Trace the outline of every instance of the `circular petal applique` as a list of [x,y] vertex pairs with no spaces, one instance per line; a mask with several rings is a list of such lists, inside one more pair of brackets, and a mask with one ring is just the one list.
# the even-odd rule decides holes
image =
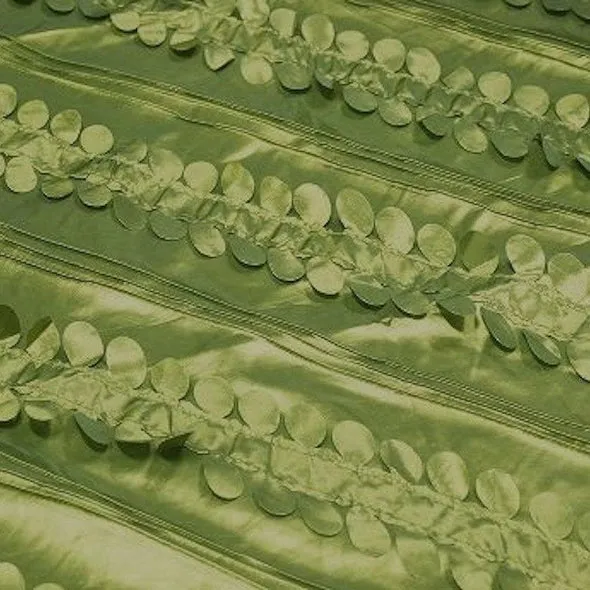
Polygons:
[[428,84],[433,84],[439,79],[441,72],[441,67],[435,55],[429,50],[425,48],[411,48],[408,52],[406,58],[406,65],[409,72],[414,76],[424,81]]
[[151,438],[168,438],[171,434],[170,430],[171,420],[171,410],[167,403],[150,403],[145,410],[142,411],[140,417],[140,424],[143,429]]
[[465,119],[457,119],[453,127],[453,133],[457,142],[465,151],[478,154],[485,152],[488,146],[488,139],[485,133],[477,124]]
[[562,140],[548,134],[542,134],[541,145],[547,162],[550,167],[555,169],[564,165],[567,161],[566,150],[567,149]]
[[313,406],[309,404],[303,403],[291,406],[284,413],[284,422],[288,433],[294,440],[305,446],[310,448],[318,446],[322,443],[326,436],[327,429],[325,417]]
[[0,388],[0,423],[3,424],[9,423],[16,419],[20,413],[20,402],[16,395],[6,388]]
[[148,220],[149,226],[150,228],[156,236],[163,240],[172,241],[180,240],[185,236],[187,229],[186,223],[182,220],[166,214],[159,210],[155,210],[149,215]]
[[49,119],[49,110],[46,103],[41,100],[35,99],[24,103],[20,106],[17,112],[17,120],[24,126],[30,129],[36,130],[40,129],[46,125]]
[[279,33],[282,37],[287,38],[292,37],[295,31],[295,27],[297,14],[294,10],[286,8],[277,8],[272,11],[269,16],[269,23],[273,29]]
[[427,470],[428,476],[434,488],[439,492],[462,500],[466,498],[469,492],[469,478],[467,468],[462,458],[454,452],[444,451],[431,456],[427,463]]
[[426,580],[437,578],[440,574],[440,558],[436,546],[428,538],[411,535],[401,534],[396,535],[396,548],[402,563],[407,572],[412,576],[419,579]]
[[547,272],[551,278],[553,283],[562,294],[574,301],[579,301],[587,295],[588,291],[588,275],[584,266],[580,260],[571,253],[559,253],[550,258],[547,265]]
[[229,415],[233,410],[235,401],[235,397],[233,389],[230,383],[221,377],[212,376],[203,378],[197,381],[194,386],[193,392],[193,396],[198,406],[206,413],[217,418],[223,418]]
[[62,338],[62,344],[69,361],[72,366],[91,366],[97,363],[102,357],[104,353],[104,346],[101,338],[96,328],[87,322],[81,321],[76,321],[69,324],[64,330]]
[[0,354],[17,344],[21,336],[21,328],[20,321],[16,313],[11,307],[4,305],[0,305]]
[[464,265],[472,273],[485,276],[490,275],[495,271],[499,263],[499,257],[495,245],[482,233],[475,231],[471,231],[466,234],[461,241],[461,258]]
[[444,78],[443,81],[446,87],[450,89],[458,92],[470,90],[474,87],[476,82],[475,77],[469,69],[463,66],[460,66]]
[[563,539],[570,535],[573,529],[574,523],[574,514],[570,506],[556,494],[552,492],[544,492],[533,497],[529,505],[529,511],[533,521],[545,534],[554,539]]
[[111,443],[114,434],[111,428],[102,421],[91,418],[80,412],[74,412],[73,417],[76,424],[85,439],[91,443],[100,447],[106,447]]
[[475,306],[470,297],[461,294],[457,295],[445,293],[436,297],[436,301],[442,310],[455,317],[464,318],[475,314],[476,310]]
[[259,194],[260,206],[264,209],[280,217],[287,215],[291,209],[293,202],[293,196],[291,190],[287,184],[280,179],[274,176],[267,176],[262,179],[259,188]]
[[106,349],[105,358],[107,366],[112,373],[128,382],[131,387],[136,388],[142,385],[147,375],[147,362],[144,351],[136,341],[130,338],[123,336],[119,336],[110,341]]
[[161,190],[162,187],[156,187],[153,183],[147,191],[148,194],[144,198],[147,202],[147,207],[153,209],[155,204],[157,210],[171,217],[177,217],[181,220],[185,220],[188,217],[195,215],[200,206],[204,204],[202,199],[195,197],[189,189],[181,182],[173,182],[168,186]]
[[341,31],[336,35],[335,44],[345,58],[351,61],[358,61],[362,59],[368,54],[370,46],[369,42],[366,36],[359,31],[353,30]]
[[[196,425],[189,437],[185,442],[190,449],[200,454],[219,453],[226,455],[231,447],[233,436],[227,430],[213,426],[201,421],[201,423]],[[189,423],[194,423],[191,417],[194,413],[193,407],[191,408],[188,417]],[[181,404],[190,402],[180,402]]]
[[137,31],[139,39],[148,47],[156,47],[164,43],[167,37],[167,29],[165,23],[160,21],[155,21],[142,24],[138,27]]
[[415,236],[414,228],[410,219],[405,212],[396,207],[391,206],[383,209],[376,215],[375,224],[376,233],[384,244],[396,251],[403,254],[407,254],[414,246]]
[[453,579],[457,585],[462,590],[493,590],[493,584],[494,580],[493,576],[490,572],[471,564],[467,563],[453,566],[451,569]]
[[570,10],[572,5],[571,0],[541,0],[542,3],[546,10],[555,13],[565,13]]
[[80,143],[83,149],[90,155],[101,155],[110,151],[114,144],[114,138],[112,132],[105,125],[92,125],[83,129],[80,135]]
[[[435,109],[429,108],[417,108],[427,101],[431,95],[435,97],[439,97],[446,92],[438,87],[430,88],[426,80],[419,78],[407,77],[402,75],[404,80],[388,90],[387,94],[393,93],[397,94],[400,98],[416,109],[416,121],[421,119],[428,114],[434,112]],[[437,104],[436,110],[442,109],[446,109],[446,107]]]
[[306,267],[306,275],[309,282],[318,293],[328,296],[334,296],[338,294],[344,286],[345,280],[344,274],[341,268],[329,260],[316,257],[309,260]]
[[309,224],[323,226],[327,223],[330,218],[332,208],[330,200],[325,191],[318,185],[311,183],[304,183],[296,188],[293,194],[293,205],[295,210],[302,219]]
[[481,75],[478,80],[478,87],[483,96],[496,103],[503,103],[507,101],[512,92],[512,83],[510,77],[503,72],[491,71]]
[[9,590],[25,590],[26,587],[24,578],[19,569],[14,564],[7,562],[2,562],[0,565],[0,580],[4,589]]
[[555,110],[559,118],[565,123],[574,129],[580,129],[586,125],[590,118],[590,105],[587,98],[581,94],[570,94],[560,98],[555,105]]
[[423,294],[417,291],[405,291],[401,289],[397,289],[391,288],[391,298],[396,307],[403,313],[411,317],[419,318],[425,316],[429,311],[431,304],[429,299]]
[[437,224],[426,224],[419,229],[417,236],[417,243],[420,250],[425,257],[432,263],[438,266],[443,267],[450,265],[456,257],[456,244],[452,235],[443,227]]
[[72,194],[75,189],[73,182],[68,178],[49,177],[43,180],[41,184],[41,191],[48,199],[57,200],[65,198]]
[[273,275],[278,279],[285,282],[295,282],[302,278],[305,274],[305,266],[302,261],[298,258],[290,251],[277,248],[269,248],[267,255],[267,259],[268,265]]
[[520,507],[520,493],[513,479],[509,474],[499,470],[491,469],[480,474],[476,480],[476,492],[478,497],[484,506],[490,510],[501,514],[509,518],[515,516]]
[[[384,249],[381,254],[383,262],[383,271],[391,289],[397,291],[402,291],[410,288],[416,284],[424,267],[422,261]],[[437,291],[425,289],[424,293],[433,293]]]
[[374,225],[374,214],[371,206],[366,197],[360,192],[351,188],[346,188],[338,193],[335,204],[338,215],[344,227],[353,230],[361,235],[366,236],[370,234]]
[[131,231],[138,231],[144,229],[148,222],[148,213],[137,204],[126,196],[118,194],[113,196],[113,211],[116,218],[122,226]]
[[579,153],[576,155],[576,159],[581,166],[588,172],[590,172],[590,148],[587,149],[589,150],[585,153]]
[[517,88],[514,93],[514,100],[517,105],[526,111],[537,116],[543,116],[548,110],[550,103],[550,98],[546,91],[541,87],[533,85],[524,85]]
[[512,267],[515,272],[521,274],[541,275],[545,269],[545,255],[543,250],[539,243],[533,238],[524,234],[515,234],[508,239],[506,243],[506,253]]
[[557,344],[550,338],[533,332],[528,330],[522,330],[526,341],[534,357],[541,363],[548,366],[558,366],[561,362],[561,353]]
[[412,112],[405,102],[396,97],[394,97],[387,99],[378,101],[378,110],[379,114],[384,121],[390,125],[396,127],[400,127],[405,126],[412,122],[413,118]]
[[123,32],[129,33],[137,30],[141,23],[140,16],[135,10],[126,10],[110,14],[110,19],[114,27]]
[[577,526],[577,531],[580,538],[585,547],[590,551],[590,512],[588,512],[578,519]]
[[67,109],[55,115],[50,122],[50,131],[54,136],[68,144],[73,144],[79,137],[82,127],[82,118],[79,112],[73,109]]
[[347,84],[342,91],[343,97],[347,105],[359,113],[370,113],[376,110],[378,105],[377,97],[368,90],[356,84]]
[[300,496],[298,500],[298,510],[304,522],[312,531],[323,536],[335,536],[343,529],[344,522],[340,513],[331,503],[306,496]]
[[303,37],[311,46],[315,51],[324,51],[330,48],[334,40],[335,34],[334,26],[331,21],[327,16],[320,14],[315,14],[305,18],[301,25],[301,32]]
[[57,355],[61,345],[60,333],[50,317],[45,317],[36,322],[27,334],[26,343],[26,351],[32,359],[36,367],[38,367],[51,360]]
[[154,389],[168,399],[176,401],[181,399],[186,395],[189,385],[189,376],[185,373],[183,365],[178,360],[171,358],[165,358],[149,369],[151,383]]
[[205,161],[196,161],[188,164],[184,169],[183,174],[186,184],[191,188],[201,194],[205,195],[213,191],[217,184],[219,177],[219,173],[214,165]]
[[519,129],[505,128],[494,129],[490,133],[490,140],[500,155],[512,160],[517,160],[521,159],[528,154],[529,148],[529,139]]
[[367,306],[376,308],[383,307],[389,299],[390,294],[387,288],[382,285],[371,275],[357,275],[348,277],[348,284],[352,292],[359,301]]
[[247,54],[242,57],[240,61],[240,70],[242,75],[246,82],[253,85],[260,85],[268,83],[273,77],[273,71],[271,66],[267,60],[264,57],[251,54]]
[[25,404],[24,411],[30,420],[35,423],[47,424],[52,422],[58,416],[58,409],[55,403],[43,401],[33,401]]
[[241,204],[245,203],[251,199],[254,193],[255,185],[254,179],[248,170],[238,163],[233,162],[226,165],[221,176],[221,185],[224,193],[233,204]]
[[243,420],[252,430],[262,434],[271,434],[276,431],[279,425],[281,415],[278,407],[272,396],[265,392],[260,390],[253,390],[243,395],[238,399],[238,410],[240,415]]
[[383,65],[390,71],[395,72],[401,69],[404,64],[406,57],[406,49],[404,45],[400,40],[392,38],[387,38],[377,41],[373,46],[372,52],[376,62]]
[[[542,123],[539,118],[530,116],[515,109],[507,107],[504,114],[501,119],[501,127],[518,131],[524,138],[528,141],[535,137],[541,132],[545,132],[547,125]],[[498,126],[498,115],[489,112],[480,123],[490,129]],[[564,132],[563,128],[558,125],[554,125],[548,128],[552,131],[563,134]],[[494,110],[498,112],[497,106]]]
[[203,49],[204,60],[207,66],[214,71],[218,71],[230,63],[235,59],[235,53],[229,48],[212,44],[208,44]]
[[253,26],[262,26],[267,22],[270,12],[269,3],[265,1],[260,1],[254,2],[251,0],[236,0],[235,4],[238,12],[242,20],[247,24]]
[[0,84],[0,118],[8,116],[16,109],[18,99],[16,90],[11,85],[5,84]]
[[94,0],[77,0],[78,9],[83,15],[89,18],[96,19],[100,19],[105,17],[109,15],[110,10],[103,3],[98,3]]
[[503,566],[498,570],[496,578],[500,590],[531,590],[532,587],[529,579],[525,574],[518,570]]
[[403,441],[394,439],[390,439],[382,442],[380,446],[380,455],[382,460],[389,468],[397,471],[405,478],[415,483],[419,482],[423,475],[424,470],[424,466],[420,457],[412,447]]
[[30,159],[26,156],[18,156],[9,160],[6,166],[4,177],[6,185],[10,190],[16,193],[24,193],[32,191],[36,188],[38,181],[37,176]]
[[516,335],[513,329],[504,317],[499,313],[489,309],[481,308],[481,313],[482,319],[485,325],[493,339],[500,347],[508,351],[512,351],[516,349],[518,343]]
[[388,531],[384,524],[374,516],[362,510],[352,508],[346,515],[346,524],[349,537],[352,545],[362,552],[377,557],[383,555],[389,551],[391,547],[391,539]]
[[[173,32],[169,40],[169,45],[172,50],[182,53],[192,51],[199,43],[199,38],[196,30],[191,28],[186,30],[178,29]],[[191,14],[197,19],[195,20],[200,21],[200,17],[197,17],[198,13],[194,12]],[[200,22],[197,22],[195,29],[200,26]]]
[[586,335],[576,336],[567,343],[566,350],[569,362],[580,377],[586,381],[590,381],[590,338]]
[[571,7],[572,10],[577,16],[586,21],[590,21],[590,0],[573,0]]
[[148,157],[148,163],[151,170],[158,181],[164,185],[168,185],[180,179],[184,171],[184,166],[182,160],[173,152],[169,150],[161,148],[155,148],[150,150]]
[[83,204],[89,207],[96,208],[102,208],[109,204],[113,199],[113,193],[107,186],[100,184],[94,184],[84,181],[79,183],[78,184],[77,191],[78,197]]
[[420,120],[420,123],[425,130],[429,132],[430,135],[436,138],[441,138],[447,135],[452,125],[452,119],[448,116],[437,113],[428,115]]
[[332,441],[336,449],[345,460],[357,466],[363,465],[371,461],[375,453],[376,443],[372,434],[363,424],[350,420],[346,420],[334,425],[332,432]]
[[142,162],[147,157],[148,151],[148,147],[146,142],[140,139],[138,140],[133,140],[120,142],[118,143],[117,156],[125,161],[136,163]]
[[230,235],[227,239],[233,256],[243,265],[251,267],[259,267],[265,264],[267,260],[267,252],[265,248],[256,244],[249,240],[237,235]]
[[206,482],[212,492],[218,497],[224,500],[235,500],[243,494],[245,486],[241,473],[236,467],[221,460],[210,459],[203,463],[203,471]]
[[287,516],[293,513],[297,506],[297,501],[294,493],[274,481],[264,481],[253,489],[253,496],[258,506],[271,515],[282,517]]
[[115,429],[115,440],[120,443],[138,445],[144,445],[150,442],[152,438],[142,427],[141,425],[136,422],[129,420],[123,420]]
[[236,0],[205,0],[204,3],[211,12],[216,15],[229,16],[234,12],[237,3]]
[[188,230],[190,241],[198,252],[203,255],[209,257],[217,257],[222,255],[226,249],[226,245],[225,240],[220,230],[211,223],[206,221],[199,221],[189,224]]

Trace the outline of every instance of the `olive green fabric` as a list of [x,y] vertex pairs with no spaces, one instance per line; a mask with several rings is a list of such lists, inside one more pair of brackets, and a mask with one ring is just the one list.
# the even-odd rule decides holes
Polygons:
[[106,0],[0,0],[0,519],[0,590],[276,589],[587,589],[590,585],[590,205],[590,19],[586,0],[337,1],[239,0],[110,2]]

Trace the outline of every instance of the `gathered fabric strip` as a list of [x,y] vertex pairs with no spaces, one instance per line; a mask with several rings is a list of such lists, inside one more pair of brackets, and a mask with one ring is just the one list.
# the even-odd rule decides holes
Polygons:
[[[125,336],[116,336],[105,346],[100,335],[92,325],[78,320],[66,326],[62,335],[49,318],[42,319],[29,330],[26,348],[13,348],[20,339],[20,324],[12,309],[4,307],[2,342],[4,352],[0,359],[1,407],[0,421],[9,427],[23,412],[34,429],[49,434],[52,425],[72,415],[85,441],[96,450],[116,442],[121,445],[151,445],[163,452],[181,446],[201,457],[204,477],[212,493],[228,502],[240,497],[248,486],[261,509],[277,517],[297,512],[311,531],[324,536],[336,536],[345,526],[351,543],[362,552],[381,556],[390,550],[394,533],[397,551],[409,572],[417,567],[421,575],[438,576],[440,551],[450,551],[452,576],[462,576],[466,570],[485,576],[522,577],[522,589],[535,580],[539,589],[561,587],[584,590],[590,581],[589,552],[570,538],[577,519],[577,531],[583,543],[590,549],[590,514],[576,518],[573,510],[554,492],[542,492],[531,499],[528,508],[530,522],[514,517],[521,508],[520,492],[510,475],[494,468],[486,469],[477,476],[475,490],[481,505],[465,500],[470,490],[468,469],[459,455],[449,451],[436,452],[425,462],[406,442],[392,438],[378,442],[366,426],[350,419],[331,425],[313,405],[302,403],[281,410],[271,394],[258,389],[237,398],[229,381],[214,375],[192,381],[179,360],[166,357],[149,368],[140,344]],[[289,436],[276,433],[282,421]],[[54,359],[62,349],[68,362]]]
[[[570,252],[560,252],[547,259],[541,243],[526,234],[513,234],[502,247],[480,231],[471,231],[457,239],[442,225],[430,222],[416,230],[410,217],[397,206],[385,206],[375,213],[369,196],[346,186],[333,199],[315,182],[304,182],[293,189],[281,179],[271,175],[258,180],[239,162],[230,162],[220,171],[211,162],[197,161],[185,165],[178,155],[168,149],[150,148],[141,140],[117,141],[109,128],[99,124],[84,127],[80,113],[70,108],[51,116],[45,101],[34,99],[19,105],[15,88],[0,84],[5,113],[16,117],[0,119],[0,173],[11,192],[24,195],[39,188],[48,200],[61,200],[75,194],[90,209],[112,209],[115,218],[128,231],[142,231],[149,227],[153,235],[164,241],[189,240],[197,255],[213,259],[228,251],[243,265],[253,269],[267,264],[273,275],[283,283],[293,283],[305,278],[327,301],[349,287],[360,305],[379,310],[389,304],[401,313],[417,319],[438,312],[451,322],[479,314],[495,343],[508,352],[518,347],[517,331],[521,331],[533,356],[544,366],[558,366],[566,356],[579,377],[590,381],[589,269]],[[506,260],[511,272],[502,272]],[[331,222],[335,213],[339,223]]]
[[549,94],[540,86],[527,84],[514,87],[510,75],[500,71],[489,71],[476,78],[470,70],[462,66],[451,72],[444,73],[437,57],[426,47],[406,47],[399,39],[382,38],[372,45],[361,30],[337,30],[329,17],[321,14],[302,16],[289,8],[279,7],[271,11],[272,2],[236,2],[180,4],[174,8],[157,0],[130,2],[123,8],[94,0],[81,0],[79,7],[82,13],[93,19],[109,16],[115,30],[135,34],[147,47],[156,47],[168,41],[174,51],[185,54],[202,44],[205,64],[214,71],[222,70],[238,58],[241,75],[249,84],[265,86],[275,77],[285,89],[295,92],[309,91],[317,83],[328,93],[340,86],[344,101],[354,111],[367,115],[377,111],[383,122],[393,127],[403,127],[415,120],[429,137],[440,138],[452,133],[459,148],[472,153],[484,153],[490,144],[507,160],[520,160],[527,155],[533,141],[540,142],[549,168],[558,168],[569,162],[586,173],[590,172],[590,138],[587,127],[590,111],[587,97],[578,93],[563,95],[552,103]]

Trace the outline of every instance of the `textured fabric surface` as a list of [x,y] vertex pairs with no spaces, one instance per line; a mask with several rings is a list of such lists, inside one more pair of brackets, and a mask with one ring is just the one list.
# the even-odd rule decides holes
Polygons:
[[589,0],[238,0],[0,0],[0,590],[320,589],[349,590],[588,590],[590,582],[590,12]]

